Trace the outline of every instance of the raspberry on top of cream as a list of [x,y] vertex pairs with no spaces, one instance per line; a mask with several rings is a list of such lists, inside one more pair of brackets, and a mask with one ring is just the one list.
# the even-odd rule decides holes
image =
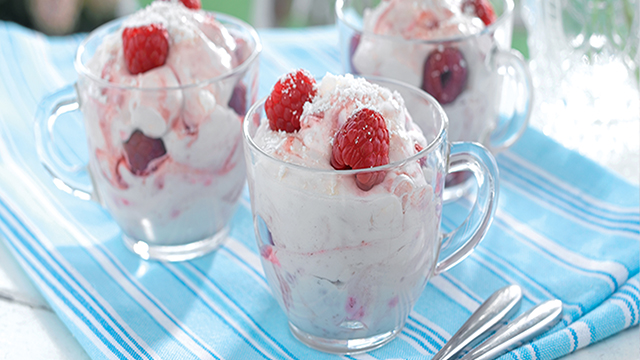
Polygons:
[[[363,109],[373,110],[382,116],[388,135],[388,163],[403,160],[417,153],[415,143],[425,148],[426,142],[421,132],[413,122],[404,105],[404,101],[399,94],[360,78],[355,78],[351,75],[333,75],[328,73],[314,88],[315,95],[302,105],[302,112],[298,109],[292,111],[297,113],[300,129],[292,132],[280,131],[269,127],[269,122],[262,122],[255,137],[258,146],[265,152],[281,160],[310,168],[325,169],[335,168],[331,163],[332,153],[336,135],[349,119]],[[266,109],[268,115],[270,110]]]
[[168,53],[164,65],[171,70],[171,74],[165,72],[164,84],[146,84],[144,80],[145,76],[136,76],[130,73],[126,67],[122,44],[122,32],[117,32],[111,35],[98,50],[89,64],[90,72],[110,82],[136,87],[173,86],[192,84],[214,78],[228,72],[241,62],[235,54],[238,45],[227,29],[218,22],[212,15],[205,12],[192,10],[179,3],[170,1],[155,1],[149,5],[127,18],[122,25],[122,31],[151,25],[160,26],[168,32]]

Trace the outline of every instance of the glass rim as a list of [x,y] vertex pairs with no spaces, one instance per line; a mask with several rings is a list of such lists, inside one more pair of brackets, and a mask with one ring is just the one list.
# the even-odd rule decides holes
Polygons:
[[400,40],[404,42],[422,44],[430,44],[437,45],[450,42],[461,42],[484,35],[488,33],[492,33],[504,23],[506,22],[508,17],[513,13],[514,7],[514,0],[501,0],[504,5],[504,10],[496,20],[488,26],[485,26],[482,30],[472,34],[464,35],[459,35],[434,39],[408,39],[401,36],[393,35],[387,35],[377,34],[373,32],[365,31],[346,20],[343,11],[345,1],[354,1],[352,0],[337,0],[335,4],[335,11],[338,21],[344,24],[354,31],[364,35],[392,41],[396,41]]
[[[404,87],[413,92],[417,93],[435,107],[440,118],[440,128],[435,138],[431,141],[419,152],[403,159],[384,165],[369,168],[342,170],[313,168],[285,161],[277,158],[267,153],[255,143],[253,136],[249,136],[248,129],[251,119],[264,104],[268,96],[263,97],[251,106],[243,120],[242,129],[243,137],[252,149],[256,151],[263,156],[279,164],[306,171],[322,174],[349,175],[381,171],[386,171],[401,167],[406,164],[428,155],[437,147],[444,142],[448,127],[448,118],[440,103],[428,93],[416,87],[396,80],[374,76],[359,76],[369,81],[373,81],[379,85],[384,82]],[[397,90],[388,89],[392,91]]]
[[236,25],[242,29],[247,31],[255,45],[249,57],[240,64],[228,72],[215,77],[184,85],[164,87],[140,87],[110,82],[92,73],[82,61],[81,59],[85,52],[87,43],[99,36],[104,36],[118,30],[127,17],[117,18],[102,25],[90,32],[82,41],[78,47],[74,60],[74,67],[79,75],[85,76],[95,82],[100,86],[126,90],[153,91],[181,90],[206,86],[234,76],[247,70],[257,59],[262,50],[262,45],[259,37],[256,31],[252,26],[237,18],[229,15],[216,12],[206,11],[206,13],[213,14],[216,20],[221,20],[222,24],[228,23]]

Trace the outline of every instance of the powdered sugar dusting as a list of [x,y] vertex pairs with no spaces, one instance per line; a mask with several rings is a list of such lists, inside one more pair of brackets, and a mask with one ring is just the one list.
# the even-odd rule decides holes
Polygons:
[[382,107],[391,105],[395,108],[404,106],[402,98],[397,93],[393,94],[389,90],[368,82],[364,79],[360,78],[355,78],[350,74],[343,76],[335,76],[331,74],[327,74],[318,86],[318,96],[315,97],[312,102],[305,104],[304,111],[305,114],[311,114],[324,112],[329,110],[337,104],[342,104],[353,103],[351,114],[363,108],[368,108],[382,113]]
[[333,141],[336,134],[349,117],[364,107],[379,112],[384,118],[390,136],[389,157],[390,162],[400,161],[416,153],[415,143],[426,146],[426,141],[420,130],[414,124],[399,93],[384,88],[360,78],[355,78],[350,74],[339,76],[327,73],[321,82],[317,83],[317,94],[311,101],[305,104],[300,120],[301,129],[293,133],[270,130],[266,118],[261,124],[255,136],[257,145],[267,153],[284,161],[313,168],[332,169],[330,162]]

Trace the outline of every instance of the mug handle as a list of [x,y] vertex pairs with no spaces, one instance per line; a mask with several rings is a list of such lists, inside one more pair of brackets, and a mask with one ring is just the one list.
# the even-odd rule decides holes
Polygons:
[[494,216],[498,198],[498,167],[492,154],[480,144],[468,142],[453,142],[451,146],[449,160],[449,172],[470,171],[474,176],[478,185],[477,197],[469,215],[463,223],[451,232],[443,234],[439,257],[445,255],[444,259],[438,262],[435,267],[434,276],[450,269],[466,258],[484,237],[489,228]]
[[39,104],[36,112],[34,128],[36,149],[40,161],[52,177],[54,183],[59,189],[84,200],[90,200],[99,201],[90,181],[84,182],[75,179],[79,178],[86,178],[91,179],[86,164],[70,164],[62,159],[58,154],[60,150],[56,145],[53,131],[57,120],[61,115],[81,110],[77,94],[76,84],[72,84],[61,89],[43,99]]
[[489,149],[494,153],[504,150],[514,144],[522,135],[526,129],[532,112],[534,90],[531,75],[528,67],[521,53],[516,50],[512,49],[509,51],[497,51],[494,54],[494,62],[495,72],[512,79],[517,88],[515,92],[512,89],[503,87],[501,97],[501,105],[510,102],[513,106],[510,117],[503,117],[498,115],[496,128],[492,131],[486,144]]

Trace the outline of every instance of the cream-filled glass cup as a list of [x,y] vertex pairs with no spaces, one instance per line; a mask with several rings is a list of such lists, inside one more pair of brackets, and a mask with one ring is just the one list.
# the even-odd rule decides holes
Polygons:
[[[260,42],[256,32],[250,25],[228,15],[188,9],[179,3],[157,1],[134,15],[105,24],[88,35],[78,48],[75,64],[78,75],[77,83],[50,96],[41,102],[36,119],[36,134],[39,157],[58,187],[85,200],[91,199],[104,206],[122,230],[122,237],[126,246],[145,259],[179,261],[196,257],[215,249],[225,237],[246,177],[242,145],[241,124],[246,111],[256,99]],[[168,31],[168,53],[165,64],[137,74],[132,74],[123,51],[124,28],[148,27],[147,21]],[[56,121],[61,114],[81,110],[89,156],[88,166],[69,164],[60,154],[60,142],[55,136]]]
[[[424,91],[393,80],[367,77],[367,84],[350,76],[338,77],[327,75],[318,86],[318,98],[305,107],[297,134],[269,130],[264,99],[253,106],[243,124],[245,153],[255,233],[263,267],[273,295],[287,316],[292,333],[307,346],[331,353],[354,353],[372,350],[392,340],[401,330],[411,310],[430,278],[454,266],[464,259],[482,239],[490,226],[497,203],[498,189],[497,166],[490,152],[478,144],[449,142],[447,116],[438,103]],[[336,142],[335,128],[364,108],[376,109],[388,123],[390,163],[372,168],[335,170],[329,148]],[[445,177],[450,171],[467,170],[473,173],[479,187],[477,199],[469,217],[461,226],[450,233],[443,233],[440,227]]]

